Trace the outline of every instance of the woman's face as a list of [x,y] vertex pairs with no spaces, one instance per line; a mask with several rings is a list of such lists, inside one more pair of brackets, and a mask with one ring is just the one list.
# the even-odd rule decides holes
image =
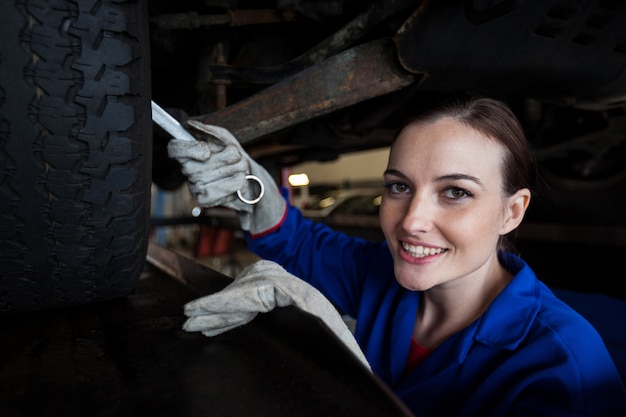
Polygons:
[[450,118],[443,118],[435,122],[424,124],[411,124],[402,131],[391,148],[388,165],[384,175],[385,187],[380,212],[381,226],[392,253],[396,278],[401,285],[412,290],[424,290],[467,277],[480,275],[484,278],[497,264],[497,245],[499,237],[514,229],[521,221],[530,197],[526,189],[511,196],[503,195],[502,164],[505,150],[496,141]]

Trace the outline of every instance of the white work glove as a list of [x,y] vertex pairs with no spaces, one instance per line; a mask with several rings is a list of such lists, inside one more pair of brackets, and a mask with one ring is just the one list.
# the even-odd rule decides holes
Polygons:
[[[275,182],[268,172],[248,155],[239,142],[228,130],[217,126],[207,125],[191,119],[187,124],[203,133],[206,140],[191,141],[173,138],[168,144],[168,154],[181,164],[183,173],[188,177],[190,191],[202,207],[222,206],[234,209],[237,213],[243,230],[247,230],[254,236],[272,229],[282,221],[286,210],[286,202],[281,195]],[[237,194],[238,190],[246,200],[252,200],[259,195],[260,189],[258,182],[246,179],[246,175],[255,175],[264,184],[264,194],[260,201],[255,204],[249,204],[242,201]]]
[[199,331],[208,336],[214,336],[248,323],[254,319],[258,313],[268,312],[277,307],[293,305],[320,318],[358,358],[370,369],[368,362],[349,329],[334,306],[316,289],[309,284],[289,273],[278,264],[272,261],[260,260],[244,269],[231,284],[219,292],[197,299],[185,305],[184,312],[189,318],[182,327],[187,331]]

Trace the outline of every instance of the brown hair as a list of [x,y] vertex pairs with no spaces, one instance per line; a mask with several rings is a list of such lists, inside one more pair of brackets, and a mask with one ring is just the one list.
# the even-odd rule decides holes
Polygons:
[[533,158],[521,124],[508,105],[501,101],[491,98],[476,96],[459,96],[452,99],[448,99],[433,106],[413,117],[403,124],[402,129],[409,124],[425,122],[433,122],[445,117],[450,117],[494,139],[505,148],[505,157],[502,168],[504,192],[510,195],[523,188],[530,188],[529,179],[533,165]]

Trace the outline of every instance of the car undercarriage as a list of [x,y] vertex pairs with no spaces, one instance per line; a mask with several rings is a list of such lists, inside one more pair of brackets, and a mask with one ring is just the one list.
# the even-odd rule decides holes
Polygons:
[[626,149],[624,138],[626,90],[626,9],[619,2],[401,1],[286,1],[265,3],[227,2],[151,5],[153,99],[187,117],[229,128],[253,156],[269,166],[287,166],[309,160],[331,160],[344,153],[388,146],[399,123],[424,103],[460,92],[490,95],[507,101],[517,113],[532,144],[538,167],[536,217],[544,220],[571,223],[623,223],[625,198],[614,191],[624,186]]

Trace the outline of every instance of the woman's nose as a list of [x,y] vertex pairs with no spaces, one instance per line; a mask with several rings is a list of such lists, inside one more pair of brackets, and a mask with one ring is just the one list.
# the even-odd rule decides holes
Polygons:
[[432,205],[424,196],[414,195],[411,199],[407,207],[402,224],[406,231],[411,233],[426,232],[432,229],[433,221],[433,215],[434,211]]

